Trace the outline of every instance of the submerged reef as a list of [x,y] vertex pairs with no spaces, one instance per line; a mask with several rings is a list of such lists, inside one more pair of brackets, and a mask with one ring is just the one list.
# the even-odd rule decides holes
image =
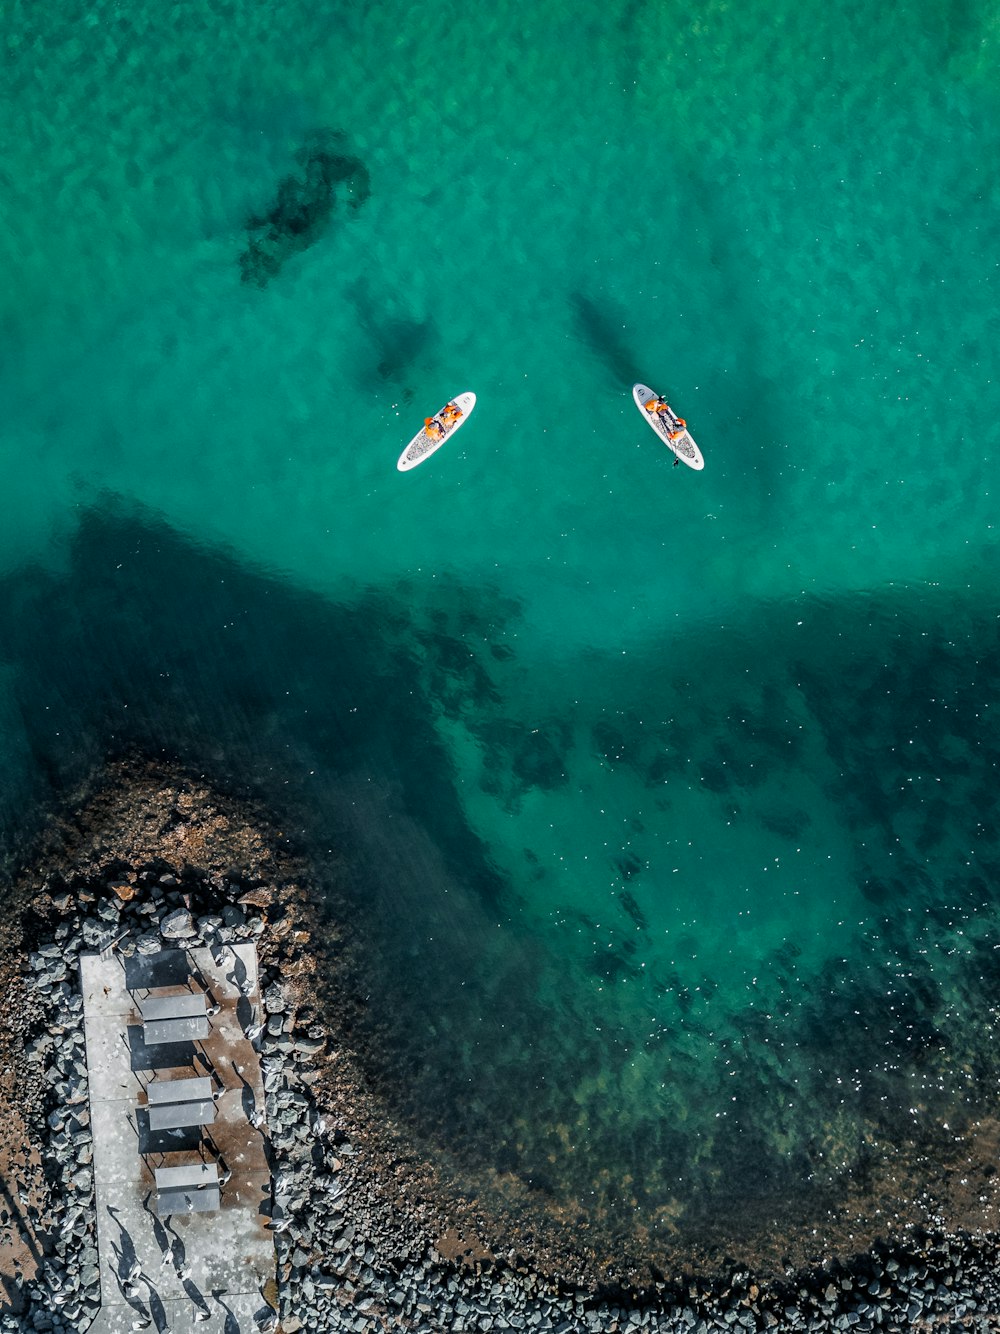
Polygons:
[[370,195],[369,173],[363,161],[346,150],[346,137],[339,131],[321,130],[311,135],[297,156],[299,170],[283,178],[279,183],[274,203],[264,214],[251,216],[246,223],[249,241],[239,260],[242,282],[263,287],[275,277],[290,258],[313,245],[324,232],[334,212],[339,191],[347,196],[347,208],[357,211]]

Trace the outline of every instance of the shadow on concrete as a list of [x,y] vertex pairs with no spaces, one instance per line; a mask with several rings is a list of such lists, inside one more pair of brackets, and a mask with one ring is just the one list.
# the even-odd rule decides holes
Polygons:
[[[156,1243],[160,1251],[162,1263],[166,1263],[173,1256],[173,1243],[166,1227],[152,1207],[154,1191],[150,1190],[143,1199],[143,1208],[150,1218],[152,1229]],[[179,1245],[179,1237],[177,1241]]]
[[227,1159],[214,1134],[212,1126],[203,1126],[202,1157],[204,1161],[214,1161],[219,1170],[220,1184],[224,1188],[232,1176],[231,1166]]
[[145,1282],[147,1286],[149,1295],[148,1300],[150,1316],[157,1334],[166,1334],[169,1329],[169,1322],[162,1302],[151,1281],[146,1277]]
[[112,1252],[116,1261],[113,1276],[122,1298],[137,1314],[143,1320],[148,1319],[148,1312],[137,1290],[137,1282],[145,1283],[152,1290],[149,1280],[142,1274],[133,1239],[118,1217],[118,1212],[113,1206],[107,1205],[107,1212],[119,1230],[118,1242],[111,1241]]
[[119,1229],[119,1241],[116,1251],[118,1259],[118,1278],[123,1281],[132,1275],[137,1263],[137,1256],[133,1240],[131,1236],[118,1217],[118,1212],[113,1206],[107,1205],[107,1212]]
[[186,1261],[186,1248],[184,1242],[171,1220],[170,1215],[161,1220],[151,1205],[154,1192],[149,1192],[143,1202],[143,1208],[154,1221],[154,1236],[161,1251],[161,1265],[170,1263],[178,1273],[184,1268]]
[[193,1281],[189,1278],[183,1278],[182,1283],[183,1288],[193,1305],[206,1314],[210,1314],[210,1309],[204,1295]]
[[240,1334],[240,1323],[232,1309],[223,1301],[223,1291],[220,1289],[212,1292],[213,1298],[226,1314],[225,1324],[223,1334]]
[[237,1019],[245,1033],[253,1019],[253,1007],[249,999],[249,994],[252,988],[248,972],[244,963],[234,951],[232,955],[233,966],[231,971],[226,975],[228,981],[240,992],[236,1010]]
[[227,978],[241,993],[245,995],[250,986],[249,973],[243,961],[236,952],[232,951],[233,968],[231,972],[227,973]]
[[243,1076],[242,1072],[234,1067],[234,1071],[241,1082],[241,1102],[243,1114],[247,1121],[252,1125],[256,1125],[255,1116],[257,1109],[257,1096],[253,1085]]
[[127,1041],[130,1052],[130,1067],[133,1073],[152,1072],[178,1067],[190,1068],[194,1060],[197,1050],[195,1041],[183,1041],[146,1046],[142,1024],[129,1024],[127,1028]]
[[192,977],[197,971],[183,948],[165,950],[153,955],[132,955],[125,960],[126,989],[130,992],[148,990],[164,987],[188,986]]
[[202,1140],[202,1128],[198,1126],[179,1127],[154,1130],[150,1129],[147,1109],[139,1108],[136,1112],[136,1121],[138,1133],[138,1151],[141,1157],[155,1157],[177,1152],[189,1152],[200,1147]]

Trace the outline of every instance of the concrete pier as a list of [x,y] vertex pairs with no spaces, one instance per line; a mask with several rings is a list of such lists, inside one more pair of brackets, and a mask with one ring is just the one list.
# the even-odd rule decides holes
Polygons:
[[[259,1060],[247,1033],[261,1017],[256,951],[250,943],[222,946],[217,964],[210,949],[169,949],[150,956],[83,955],[80,962],[91,1113],[102,1311],[92,1327],[94,1334],[119,1334],[146,1327],[160,1334],[240,1334],[271,1327],[263,1290],[275,1273],[275,1254],[269,1225],[270,1177],[265,1150],[264,1097]],[[145,1089],[154,1080],[211,1079],[216,1115],[210,1125],[151,1129]],[[140,1005],[153,992],[158,996],[206,995],[210,1020],[209,1036],[190,1041],[144,1044]],[[203,1163],[217,1165],[222,1186],[219,1211],[158,1212],[155,1169]]]

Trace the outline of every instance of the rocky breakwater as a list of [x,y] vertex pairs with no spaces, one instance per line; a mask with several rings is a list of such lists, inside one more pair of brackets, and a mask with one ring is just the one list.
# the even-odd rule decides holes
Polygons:
[[[227,943],[260,938],[266,926],[264,911],[235,901],[249,891],[240,882],[209,883],[189,870],[178,873],[161,866],[48,883],[41,908],[53,928],[51,938],[39,942],[26,958],[23,1057],[26,1086],[36,1091],[28,1123],[36,1139],[45,1177],[44,1203],[36,1209],[38,1242],[43,1255],[32,1279],[15,1278],[12,1311],[0,1314],[1,1330],[82,1331],[89,1327],[100,1304],[100,1285],[94,1211],[94,1188],[83,1014],[78,965],[81,953],[113,948],[126,956],[136,953],[152,954],[180,943],[220,948]],[[191,903],[210,892],[216,912],[192,913]]]
[[45,1090],[40,1155],[45,1177],[44,1204],[36,1214],[48,1251],[30,1283],[20,1274],[14,1279],[17,1294],[27,1300],[21,1323],[9,1313],[3,1316],[0,1329],[75,1330],[88,1328],[100,1302],[100,1286],[94,1210],[94,1187],[87,1073],[84,1046],[82,996],[79,991],[76,965],[83,939],[78,922],[62,921],[52,938],[29,956],[26,1016],[33,1032],[24,1049],[31,1082]]
[[77,963],[81,953],[114,943],[122,953],[152,953],[184,943],[218,949],[239,941],[257,942],[264,1012],[253,1019],[252,1035],[262,1062],[272,1195],[264,1207],[275,1244],[275,1278],[266,1290],[273,1331],[435,1334],[522,1330],[550,1334],[738,1334],[742,1331],[990,1332],[1000,1329],[1000,1253],[995,1235],[912,1235],[905,1245],[872,1249],[845,1261],[819,1258],[811,1268],[762,1274],[720,1258],[711,1275],[673,1275],[641,1293],[600,1286],[572,1256],[572,1237],[562,1264],[524,1232],[516,1234],[442,1184],[364,1081],[364,1055],[351,1049],[350,1008],[362,1005],[333,922],[319,924],[302,866],[272,851],[278,836],[262,821],[175,773],[143,770],[118,774],[68,827],[12,899],[6,927],[17,918],[20,937],[6,936],[2,1046],[6,1133],[16,1135],[20,1177],[6,1180],[7,1199],[30,1242],[31,1257],[0,1295],[0,1331],[84,1331],[95,1316],[99,1294],[87,1084]]
[[268,1121],[274,1150],[273,1223],[278,1266],[277,1301],[281,1331],[435,1334],[476,1334],[480,1331],[535,1331],[539,1334],[735,1334],[745,1331],[782,1331],[816,1334],[912,1334],[965,1330],[993,1334],[1000,1328],[1000,1254],[993,1238],[951,1235],[914,1237],[912,1246],[875,1248],[848,1261],[827,1259],[806,1270],[763,1275],[732,1265],[725,1276],[687,1277],[639,1294],[569,1283],[513,1249],[500,1253],[447,1220],[441,1201],[412,1181],[397,1193],[392,1152],[380,1137],[349,1055],[326,1047],[328,1032],[315,1022],[301,979],[287,987],[272,982],[263,998],[268,1017],[261,1038]]

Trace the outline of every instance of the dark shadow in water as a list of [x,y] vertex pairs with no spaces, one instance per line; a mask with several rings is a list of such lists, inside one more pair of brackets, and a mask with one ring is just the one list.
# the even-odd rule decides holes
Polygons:
[[642,365],[627,331],[627,322],[624,310],[617,310],[608,298],[598,301],[579,291],[570,295],[575,332],[582,343],[587,346],[608,373],[608,381],[628,392],[634,383],[642,380]]
[[[230,790],[270,800],[284,817],[308,813],[325,824],[326,793],[317,790],[349,774],[390,785],[394,806],[428,831],[440,855],[466,888],[495,902],[504,888],[481,845],[468,828],[454,789],[451,766],[432,725],[430,702],[421,697],[419,666],[403,639],[410,622],[404,596],[364,596],[350,607],[293,588],[189,542],[163,524],[112,504],[82,520],[70,550],[66,576],[29,569],[0,580],[0,654],[17,674],[16,706],[25,722],[21,741],[29,754],[30,783],[0,788],[0,831],[24,831],[26,811],[50,809],[58,794],[85,776],[97,763],[136,748],[203,766],[208,775]],[[477,589],[478,615],[501,624],[510,612],[504,601]],[[441,652],[451,653],[452,630],[441,628],[431,638]],[[280,793],[287,786],[292,799],[283,812]],[[313,797],[310,771],[321,775]]]
[[[436,340],[436,327],[432,319],[416,317],[397,310],[399,296],[386,290],[376,291],[371,280],[358,280],[348,288],[347,295],[355,309],[359,326],[372,345],[375,355],[375,372],[379,379],[389,381],[395,390],[398,383],[420,357],[425,355]],[[366,372],[364,381],[370,385],[372,376]]]
[[299,170],[283,178],[278,186],[275,201],[266,213],[249,217],[247,224],[249,243],[239,259],[243,283],[264,287],[275,277],[290,258],[313,245],[324,232],[334,212],[339,190],[346,196],[349,209],[356,210],[370,197],[369,171],[361,159],[346,151],[346,137],[338,131],[320,130],[311,134],[297,157]]
[[637,929],[641,931],[648,931],[648,921],[633,894],[628,890],[619,892],[618,899],[620,906],[632,921]]

